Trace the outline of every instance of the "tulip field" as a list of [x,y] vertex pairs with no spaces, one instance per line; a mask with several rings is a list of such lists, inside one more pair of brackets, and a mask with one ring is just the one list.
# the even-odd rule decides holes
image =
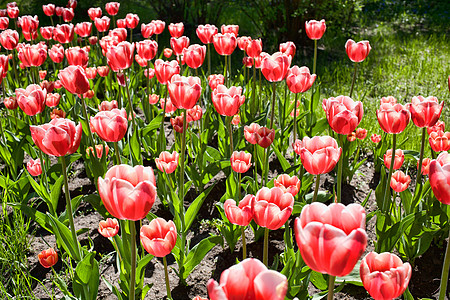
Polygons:
[[[288,40],[274,46],[237,24],[195,24],[152,19],[136,10],[125,12],[122,3],[110,2],[84,9],[74,0],[62,7],[50,3],[42,5],[44,18],[21,13],[21,3],[11,2],[0,8],[0,112],[0,190],[2,194],[2,212],[0,216],[0,299],[208,299],[212,300],[345,299],[448,299],[450,260],[450,132],[446,131],[449,113],[450,83],[450,46],[438,34],[427,37],[386,37],[395,31],[384,23],[349,36],[343,43],[329,33],[326,20],[303,19],[299,32],[309,41],[303,46]],[[87,20],[76,22],[76,16],[85,16]]]

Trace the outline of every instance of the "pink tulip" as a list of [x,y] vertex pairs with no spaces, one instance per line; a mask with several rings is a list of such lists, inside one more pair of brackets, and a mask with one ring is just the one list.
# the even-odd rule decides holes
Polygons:
[[211,89],[211,90],[215,90],[216,89],[218,85],[223,85],[224,83],[224,76],[221,74],[212,74],[208,76],[208,82]]
[[236,203],[233,199],[229,199],[225,201],[224,206],[224,211],[230,223],[241,226],[248,226],[251,221],[253,217],[252,208],[253,203],[255,199],[255,195],[247,194],[239,203],[237,206]]
[[47,94],[46,89],[42,89],[39,85],[31,84],[25,89],[18,88],[15,92],[16,93],[17,101],[19,106],[27,115],[32,116],[40,113],[44,111]]
[[202,43],[207,44],[209,44],[213,42],[213,36],[218,33],[218,30],[216,26],[208,24],[204,25],[199,25],[196,30],[196,33]]
[[58,73],[58,77],[61,81],[62,84],[66,90],[73,94],[83,95],[85,93],[90,89],[90,85],[85,72],[81,66],[69,66],[62,70]]
[[164,151],[160,153],[159,157],[155,159],[155,162],[158,169],[162,172],[169,174],[173,173],[176,169],[178,165],[179,161],[179,154],[175,151],[172,153],[166,152],[168,151]]
[[230,33],[222,34],[221,35],[220,33],[213,36],[213,41],[214,47],[218,54],[221,55],[231,55],[235,49],[237,45],[237,40],[235,35]]
[[[404,155],[402,150],[400,149],[396,149],[395,154],[394,165],[393,169],[396,170],[400,169],[404,161]],[[390,167],[392,154],[392,149],[388,149],[385,155],[384,156],[384,163],[387,169],[391,168]]]
[[256,143],[263,148],[267,148],[272,144],[275,137],[275,131],[274,129],[270,129],[266,127],[260,127],[255,133],[255,135]]
[[168,222],[161,218],[154,219],[147,225],[142,226],[140,233],[141,242],[146,251],[152,255],[158,257],[163,257],[171,253],[172,250],[175,246],[177,238],[177,232],[176,227],[172,220]]
[[429,179],[431,187],[435,196],[438,200],[444,204],[449,205],[450,203],[450,156],[448,152],[442,152],[436,159],[431,161],[429,169]]
[[395,134],[403,132],[406,127],[409,123],[410,119],[409,104],[404,106],[400,104],[391,102],[385,104],[382,99],[382,103],[377,111],[377,118],[380,125],[383,130],[388,133],[393,133]]
[[368,55],[371,49],[371,47],[369,43],[369,41],[361,41],[357,43],[351,39],[350,39],[346,42],[345,46],[347,54],[351,61],[356,62],[361,62],[365,60],[365,59]]
[[65,24],[59,25],[59,24],[54,28],[53,35],[53,39],[58,42],[62,44],[68,43],[72,41],[74,37],[74,25],[72,24]]
[[438,99],[432,96],[425,98],[422,96],[412,97],[411,107],[410,105],[411,118],[415,125],[421,128],[424,127],[430,127],[436,124],[442,112],[444,101],[439,104]]
[[372,142],[377,143],[379,143],[381,140],[381,135],[376,134],[372,134],[371,137]]
[[399,193],[405,191],[408,187],[411,181],[411,179],[409,175],[405,175],[402,170],[396,170],[392,175],[391,179],[390,186],[395,192]]
[[201,82],[199,77],[191,77],[193,76],[186,77],[176,74],[172,76],[168,85],[169,94],[173,104],[179,109],[189,109],[193,107],[197,102],[200,97],[202,88],[201,87]]
[[106,56],[108,64],[113,71],[116,72],[127,69],[131,66],[133,59],[135,46],[126,41],[121,42],[116,46],[110,46],[106,52]]
[[180,23],[171,23],[168,27],[169,32],[172,37],[177,38],[181,37],[183,35],[184,31],[184,25],[181,21]]
[[71,47],[65,50],[65,54],[69,65],[86,67],[88,63],[89,57],[89,53],[83,48],[81,48],[77,46],[78,47]]
[[257,57],[261,54],[262,50],[262,43],[261,39],[255,39],[248,42],[245,48],[246,53],[249,57],[253,58]]
[[143,40],[145,41],[141,41],[136,44],[136,49],[139,56],[146,60],[152,60],[155,56],[158,48],[158,44],[156,41],[148,40]]
[[291,62],[291,57],[281,52],[275,52],[272,56],[268,56],[263,59],[261,66],[261,70],[264,76],[268,81],[273,82],[278,82],[283,80],[286,76],[290,66]]
[[346,96],[339,96],[335,98],[333,97],[328,99],[324,99],[322,105],[327,117],[328,122],[330,126],[336,133],[341,134],[347,135],[354,131],[361,121],[363,114],[363,106],[360,101],[354,102],[350,97]]
[[128,13],[126,16],[125,20],[126,22],[126,27],[132,29],[136,28],[140,20],[138,15],[136,14]]
[[18,54],[19,60],[23,63],[25,67],[31,67],[40,66],[43,64],[47,57],[47,51],[46,47],[43,47],[39,44],[32,45],[26,44],[23,48],[19,50]]
[[165,22],[160,20],[152,20],[151,23],[155,25],[155,34],[159,35],[160,34],[162,33],[165,27]]
[[292,42],[287,42],[285,43],[281,43],[279,46],[279,51],[291,57],[291,60],[295,55],[296,51],[296,47],[294,43]]
[[92,7],[90,8],[87,11],[90,18],[92,22],[93,21],[97,18],[100,18],[102,15],[102,11],[100,7],[95,7],[97,8]]
[[117,219],[106,218],[108,219],[106,221],[102,220],[99,222],[99,226],[98,230],[101,235],[107,238],[113,237],[118,234],[119,228],[119,224],[117,220]]
[[188,47],[183,49],[183,55],[185,63],[191,68],[196,69],[200,67],[203,63],[205,58],[206,52],[206,46],[201,46],[197,44],[193,44],[195,45],[191,45]]
[[230,159],[232,170],[238,173],[243,173],[247,172],[250,168],[252,164],[251,161],[252,155],[249,153],[244,152],[246,151],[234,151],[232,154]]
[[320,21],[313,20],[307,21],[305,23],[305,27],[306,33],[309,38],[313,40],[317,40],[321,39],[323,35],[326,30],[326,26],[324,18]]
[[245,100],[245,96],[242,96],[242,88],[233,86],[228,89],[223,85],[221,83],[217,88],[213,90],[212,95],[212,101],[214,106],[216,110],[220,115],[229,116],[233,116],[238,113],[239,109]]
[[279,188],[283,190],[283,192],[293,194],[291,195],[295,197],[298,193],[300,188],[300,183],[301,183],[297,176],[295,176],[295,175],[291,177],[287,174],[281,174],[275,179],[274,180],[274,186]]
[[221,28],[221,33],[224,34],[228,33],[233,34],[237,37],[238,36],[239,26],[240,25],[222,25]]
[[294,197],[289,193],[284,193],[282,189],[275,187],[271,189],[264,187],[257,192],[254,203],[252,208],[253,212],[253,218],[258,225],[272,230],[279,229],[285,223],[292,213],[294,201]]
[[256,134],[261,127],[260,125],[256,123],[253,123],[249,126],[246,125],[244,128],[244,136],[247,141],[252,144],[257,144],[257,139]]
[[155,73],[158,81],[162,84],[167,84],[171,79],[173,75],[178,74],[179,74],[180,70],[180,66],[176,60],[168,61],[166,62],[161,59],[157,59],[154,64],[155,68]]
[[123,108],[120,110],[115,108],[109,111],[102,111],[98,112],[95,116],[90,118],[90,125],[93,132],[97,133],[99,137],[103,140],[107,142],[117,142],[121,140],[125,135],[127,131],[128,125],[127,114],[125,109]]
[[311,75],[308,67],[302,67],[294,66],[289,69],[286,78],[286,83],[290,91],[294,93],[303,93],[309,90],[313,84],[316,78],[316,74]]
[[117,14],[120,7],[120,3],[118,2],[110,2],[105,4],[105,8],[108,14],[112,16],[118,15]]
[[42,169],[40,159],[36,159],[36,160],[31,159],[27,164],[26,167],[27,167],[27,171],[33,176],[37,176],[41,175],[42,171]]

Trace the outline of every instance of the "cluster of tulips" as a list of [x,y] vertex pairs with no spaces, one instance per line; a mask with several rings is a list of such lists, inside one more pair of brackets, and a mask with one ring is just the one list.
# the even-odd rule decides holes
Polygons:
[[[296,50],[294,42],[283,43],[273,55],[263,52],[262,40],[239,35],[239,25],[222,25],[220,34],[215,25],[198,25],[196,32],[201,44],[190,44],[182,23],[169,24],[170,46],[159,53],[158,36],[165,30],[165,21],[155,20],[140,26],[143,40],[132,43],[133,31],[140,22],[138,15],[130,13],[115,22],[120,6],[117,2],[106,3],[105,9],[113,21],[98,7],[87,10],[91,21],[72,25],[77,0],[70,0],[66,8],[43,5],[45,16],[58,15],[61,25],[40,27],[37,16],[20,16],[16,3],[8,3],[6,10],[0,10],[0,42],[8,55],[0,55],[0,70],[6,118],[0,121],[2,159],[9,173],[1,188],[20,187],[21,192],[33,189],[47,206],[45,214],[26,201],[14,204],[41,226],[53,234],[70,270],[70,288],[56,279],[62,292],[68,297],[96,299],[99,282],[99,266],[95,252],[79,242],[73,214],[82,200],[90,203],[106,219],[100,222],[98,232],[113,244],[117,254],[119,283],[107,283],[119,299],[145,297],[150,287],[144,285],[144,269],[153,257],[163,257],[168,298],[171,299],[166,256],[172,253],[178,265],[177,275],[182,283],[210,250],[225,239],[231,251],[241,237],[243,260],[222,273],[219,283],[212,279],[207,284],[209,299],[282,299],[305,295],[311,272],[328,274],[328,300],[333,298],[336,277],[348,276],[358,263],[361,283],[374,299],[393,299],[406,292],[412,271],[410,264],[392,253],[395,247],[402,257],[412,261],[425,250],[417,250],[422,235],[414,235],[412,228],[436,224],[434,208],[450,203],[450,134],[439,119],[444,105],[434,97],[413,97],[410,104],[402,105],[392,96],[382,98],[376,114],[383,134],[372,133],[371,138],[377,149],[391,148],[383,151],[385,164],[377,190],[377,252],[370,252],[360,261],[367,245],[365,202],[341,205],[343,178],[351,177],[361,164],[358,160],[360,142],[352,163],[349,159],[355,148],[355,141],[365,139],[368,131],[358,127],[363,117],[363,103],[352,100],[358,64],[365,60],[371,49],[369,42],[348,40],[344,47],[355,68],[349,95],[322,99],[323,117],[317,111],[320,95],[316,72],[318,42],[326,31],[325,21],[306,21],[305,27],[308,37],[314,41],[313,73],[307,67],[291,66]],[[204,188],[220,171],[226,175],[226,192],[216,205],[223,219],[219,235],[211,235],[191,247],[187,234],[212,186]],[[423,130],[416,182],[413,193],[409,187],[412,178],[401,170],[405,155],[397,146],[397,135],[405,130],[410,121]],[[87,172],[99,193],[70,198],[68,175],[71,163],[82,158]],[[284,228],[285,245],[281,271],[273,270],[269,264],[269,231]],[[255,258],[247,258],[245,231],[254,230],[256,238],[264,234],[262,262]],[[336,193],[319,192],[320,176],[327,173],[336,174]],[[47,269],[58,262],[58,253],[52,248],[39,253],[39,262]],[[173,220],[165,220],[150,212],[157,197],[173,215]],[[222,74],[212,74],[210,43],[224,60]],[[441,283],[440,300],[445,297],[450,255],[447,247]],[[238,46],[244,53],[242,69],[231,68],[231,57]],[[270,158],[279,160],[285,173],[269,179]],[[57,206],[63,184],[67,210],[58,215]],[[428,133],[433,159],[423,157]],[[199,194],[187,207],[185,199],[189,191]],[[31,157],[22,171],[24,151]],[[285,89],[284,98],[277,94],[277,84]],[[290,217],[299,214],[294,225],[291,233]],[[137,225],[142,248],[137,247]],[[207,55],[207,71],[202,69]],[[328,129],[330,136],[319,135]],[[150,164],[159,170],[156,176]],[[262,83],[261,75],[271,84]],[[170,116],[170,126],[163,121]],[[208,142],[217,140],[215,148]],[[293,235],[299,249],[294,248]],[[293,102],[287,90],[294,94]],[[315,188],[310,193],[315,176]],[[23,38],[30,43],[19,43]],[[15,29],[9,29],[11,20]]]

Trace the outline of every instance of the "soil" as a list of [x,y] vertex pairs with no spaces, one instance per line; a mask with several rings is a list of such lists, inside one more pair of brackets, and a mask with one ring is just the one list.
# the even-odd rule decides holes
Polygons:
[[[226,243],[223,249],[220,245],[215,246],[187,278],[187,286],[180,283],[175,272],[177,265],[172,255],[168,256],[169,275],[173,299],[191,299],[196,296],[208,297],[206,285],[210,277],[218,281],[222,272],[233,265],[242,258],[241,242],[239,241],[234,251],[230,251]],[[75,221],[77,229],[85,228],[89,230],[78,237],[82,244],[88,244],[88,235],[93,242],[93,249],[97,254],[97,259],[100,263],[101,283],[99,288],[98,299],[117,299],[105,284],[104,279],[113,284],[118,285],[118,271],[116,267],[116,254],[110,241],[99,234],[97,230],[99,221],[103,218],[87,203],[83,203],[76,212]],[[433,244],[424,255],[416,260],[412,277],[409,287],[412,294],[416,297],[435,297],[438,290],[444,249]],[[43,284],[36,284],[34,290],[36,297],[40,299],[50,299],[52,271],[44,268],[38,263],[37,254],[42,250],[56,246],[55,237],[37,226],[32,240],[29,258],[29,264],[32,276]],[[219,234],[217,228],[213,226],[213,219],[221,218],[214,204],[221,197],[225,190],[225,176],[220,174],[214,178],[214,187],[204,203],[199,213],[198,220],[194,223],[189,238],[192,246],[210,234]],[[376,210],[375,194],[374,190],[378,181],[378,174],[374,173],[373,162],[367,160],[350,183],[343,186],[343,203],[348,204],[354,202],[361,203],[372,190],[366,208],[367,213]],[[153,284],[145,299],[165,299],[166,294],[163,263],[161,259],[154,258],[147,266],[145,272],[145,284]],[[71,197],[82,194],[96,193],[95,187],[87,177],[82,162],[75,162],[70,180]],[[347,284],[341,292],[335,294],[335,299],[371,299],[363,287]],[[270,232],[269,259],[269,265],[275,256],[281,254],[284,248],[283,229]],[[248,227],[246,231],[248,257],[262,258],[263,240],[254,241],[253,231]],[[376,216],[367,223],[367,230],[369,241],[366,252],[374,250],[373,240],[376,240],[375,228]],[[158,199],[150,212],[167,219],[171,219],[171,214]],[[334,178],[327,174],[321,177],[319,189],[332,191]],[[278,173],[282,173],[282,168],[273,160],[271,166],[272,176]],[[61,275],[65,271],[61,258],[55,268]],[[308,291],[311,295],[320,291],[311,284]],[[56,298],[62,298],[62,294],[56,289]],[[295,217],[291,216],[289,223],[293,225]],[[58,251],[59,255],[64,251]]]

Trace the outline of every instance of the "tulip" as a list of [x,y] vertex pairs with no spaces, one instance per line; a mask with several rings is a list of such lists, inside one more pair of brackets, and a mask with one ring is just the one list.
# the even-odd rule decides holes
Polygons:
[[[187,77],[181,76],[176,74],[171,77],[168,87],[169,94],[173,104],[179,109],[189,109],[193,107],[197,102],[200,97],[202,88],[201,89],[201,85],[200,78],[191,76]],[[156,65],[155,70],[156,72]]]
[[191,45],[188,47],[183,49],[183,53],[184,59],[187,65],[191,68],[196,69],[200,67],[203,63],[205,58],[206,52],[206,46],[201,46],[197,44],[193,44],[195,45]]
[[89,80],[87,78],[86,74],[84,70],[81,66],[69,66],[62,70],[58,73],[58,77],[61,81],[61,82],[65,89],[69,91],[70,93],[75,94],[81,95],[87,92],[90,88]]
[[373,143],[379,143],[381,140],[381,135],[375,134],[375,133],[371,135],[371,139]]
[[106,55],[108,64],[114,72],[119,72],[117,71],[128,69],[131,65],[133,60],[134,48],[134,44],[130,44],[130,43],[125,41],[120,43],[116,46],[112,46],[107,49]]
[[366,138],[367,134],[367,130],[362,128],[358,128],[355,133],[356,137],[357,138],[361,140],[364,140]]
[[52,248],[48,248],[50,249],[44,250],[38,254],[38,258],[39,262],[44,268],[48,268],[52,267],[57,263],[58,259],[58,255],[54,249]]
[[30,126],[31,135],[34,142],[44,153],[58,157],[74,153],[78,148],[81,142],[82,128],[81,124],[76,125],[73,121],[66,119],[58,118],[53,120],[49,123],[38,126]]
[[391,179],[390,186],[395,192],[399,193],[405,191],[408,187],[411,181],[411,179],[409,175],[405,175],[402,170],[397,170],[397,171],[393,173]]
[[322,203],[314,202],[303,207],[300,217],[296,218],[294,228],[296,241],[304,261],[313,271],[341,277],[347,275],[351,272],[361,256],[364,252],[367,244],[367,235],[365,230],[366,214],[364,209],[361,205],[353,203],[347,206],[340,203],[333,203],[328,206]]
[[108,145],[104,145],[106,146],[99,144],[101,145],[95,145],[95,152],[94,154],[94,150],[91,146],[86,149],[86,153],[88,158],[91,156],[89,155],[96,155],[97,158],[100,159],[103,157],[103,150],[105,147],[105,156],[107,156],[109,152],[109,147]]
[[14,96],[10,96],[12,97],[8,97],[4,98],[4,103],[6,108],[10,110],[14,110],[17,109],[18,105],[17,98]]
[[52,61],[56,63],[60,63],[63,61],[64,57],[64,47],[60,44],[56,44],[52,46],[52,47],[48,52],[49,55]]
[[93,21],[97,18],[101,18],[102,14],[102,11],[100,7],[95,7],[97,8],[92,7],[88,9],[88,14],[91,20],[92,21]]
[[286,82],[290,91],[294,93],[303,93],[309,90],[313,84],[316,78],[316,74],[311,75],[308,67],[302,67],[294,66],[289,69],[286,78]]
[[170,98],[170,97],[166,98],[161,98],[160,102],[161,108],[163,111],[165,106],[165,110],[164,113],[169,114],[175,112],[177,108],[174,106]]
[[9,19],[6,17],[0,17],[0,30],[4,30],[8,28],[9,24]]
[[237,37],[238,36],[239,26],[240,25],[222,25],[221,28],[221,33],[224,34],[228,33],[233,34]]
[[141,32],[142,36],[146,39],[151,37],[154,33],[155,29],[155,24],[151,23],[146,24],[142,23],[141,26]]
[[141,240],[142,244],[147,252],[157,257],[164,257],[169,254],[175,246],[177,238],[177,231],[175,225],[172,221],[168,221],[168,222],[161,218],[156,218],[151,221],[149,225],[145,225],[141,228],[140,235]]
[[108,76],[109,72],[109,67],[107,66],[101,66],[97,67],[97,69],[98,74],[102,77],[104,77]]
[[[394,165],[393,169],[396,170],[400,169],[404,161],[404,155],[402,150],[400,149],[396,149],[395,152],[395,156]],[[385,155],[384,156],[384,163],[386,167],[386,168],[390,169],[392,153],[392,149],[388,149]]]
[[437,158],[436,160],[432,160],[429,167],[429,174],[428,174],[431,186],[436,199],[445,204],[449,206],[450,202],[450,156],[448,152],[442,152]]
[[120,110],[118,109],[113,109],[109,111],[102,111],[98,112],[95,116],[90,118],[90,124],[92,131],[98,134],[101,139],[107,142],[116,142],[121,141],[126,133],[128,126],[127,114],[124,108]]
[[31,84],[25,89],[18,88],[15,92],[16,92],[17,101],[19,106],[28,116],[33,116],[44,111],[47,93],[46,89],[42,89],[39,85]]
[[287,55],[281,52],[277,52],[270,56],[263,59],[261,67],[261,71],[266,79],[271,82],[275,82],[282,81],[286,76],[291,62],[291,58]]
[[59,103],[61,98],[61,95],[56,93],[48,93],[46,97],[46,99],[45,103],[48,107],[53,108],[51,107],[55,107],[60,104]]
[[40,30],[41,35],[44,39],[49,40],[53,38],[53,33],[54,27],[52,26],[49,26],[45,27],[41,27]]
[[363,116],[363,106],[360,101],[354,102],[350,97],[344,96],[339,96],[335,98],[333,97],[328,99],[324,99],[322,105],[327,117],[330,126],[336,133],[340,134],[347,135],[354,131],[359,124]]
[[217,88],[213,90],[212,95],[212,101],[214,106],[216,110],[220,115],[229,116],[233,116],[238,113],[240,106],[245,102],[245,96],[241,96],[242,92],[242,88],[233,86],[228,89],[223,85],[221,83]]
[[237,42],[236,37],[234,34],[226,33],[224,34],[217,34],[213,36],[213,41],[214,47],[218,54],[223,55],[231,55],[235,49],[237,45]]
[[248,258],[224,271],[220,278],[220,285],[215,280],[210,279],[207,284],[208,294],[211,300],[220,300],[224,299],[229,300],[249,299],[274,300],[280,300],[284,299],[288,288],[288,282],[285,276],[273,270],[268,270],[266,266],[258,260],[253,258]]
[[403,263],[399,257],[394,254],[386,252],[379,254],[375,252],[371,252],[363,258],[360,267],[360,276],[364,287],[375,300],[390,300],[401,296],[405,291],[408,286],[411,277],[412,269],[409,263]]
[[153,23],[155,26],[155,34],[158,35],[162,33],[165,27],[165,22],[160,20],[152,20],[151,23]]
[[98,17],[94,19],[94,22],[96,27],[99,33],[100,32],[105,32],[109,30],[110,26],[110,18],[106,16],[102,16],[104,17]]
[[98,37],[96,36],[92,36],[88,38],[89,43],[92,45],[93,45],[97,44],[98,40]]
[[136,14],[128,13],[126,16],[126,24],[127,28],[133,29],[138,26],[139,20],[140,20],[138,15]]
[[[287,42],[279,45],[279,51],[291,57],[291,60],[295,55],[296,51],[296,47],[294,43],[292,42]],[[315,73],[315,72],[316,71],[312,72]]]
[[234,115],[232,120],[231,123],[236,126],[238,126],[241,120],[240,121],[240,117],[239,114],[235,114],[237,115]]
[[[427,175],[429,174],[429,170],[431,159],[429,158],[424,158],[422,161],[422,167],[421,171],[422,175]],[[419,169],[419,160],[417,163],[417,169]]]
[[166,58],[170,58],[172,56],[173,52],[173,50],[169,48],[165,48],[163,51],[163,53]]
[[260,146],[264,148],[268,148],[273,142],[275,135],[275,131],[274,129],[270,129],[266,127],[260,127],[255,133],[255,135],[256,143]]
[[83,22],[75,25],[74,30],[74,31],[78,36],[82,37],[86,37],[90,35],[91,34],[92,24],[93,23],[87,22]]
[[429,142],[431,147],[433,151],[437,152],[446,151],[450,150],[450,141],[449,143],[450,137],[450,132],[437,131],[439,132],[434,131],[433,133],[432,131],[429,137]]
[[68,43],[72,41],[74,36],[74,28],[73,24],[64,24],[60,25],[58,24],[55,28],[53,32],[53,39],[58,42],[64,44],[64,43]]
[[192,108],[187,110],[188,118],[192,119],[192,121],[197,121],[201,119],[203,114],[202,108],[198,105],[196,105]]
[[77,46],[78,47],[71,47],[65,50],[65,54],[69,65],[86,67],[88,63],[89,57],[89,53],[83,48],[81,48]]
[[410,120],[409,104],[404,106],[400,104],[391,102],[389,103],[383,103],[382,99],[382,103],[377,111],[377,118],[380,125],[382,129],[386,132],[395,134],[403,132]]
[[174,52],[177,56],[182,54],[184,49],[188,47],[190,42],[189,38],[185,36],[182,36],[177,38],[173,37],[170,40],[170,45]]
[[224,83],[224,76],[221,74],[213,74],[208,76],[208,82],[211,89],[214,90],[216,89],[218,85],[223,85]]
[[4,55],[0,55],[0,67],[2,71],[2,74],[0,80],[1,83],[1,78],[5,78],[7,76],[7,72],[9,67],[9,60],[8,56]]
[[147,79],[152,79],[155,75],[155,70],[151,68],[148,68],[144,70],[144,76],[147,77],[149,78]]
[[39,25],[39,21],[37,16],[31,17],[33,16],[26,15],[18,18],[18,23],[22,29],[23,32],[26,33],[32,33],[37,31]]
[[371,47],[369,43],[369,41],[361,41],[357,43],[351,39],[350,39],[346,42],[345,46],[347,54],[351,61],[356,62],[361,62],[365,60],[365,59],[368,55],[371,49]]
[[120,7],[120,3],[118,2],[110,2],[105,4],[105,9],[109,15],[113,16],[117,15],[118,11]]
[[173,75],[178,74],[179,74],[180,70],[180,66],[179,66],[177,61],[175,60],[169,61],[171,62],[166,62],[160,59],[157,59],[154,64],[155,68],[155,73],[158,81],[162,84],[167,84],[171,79]]
[[71,8],[65,8],[62,13],[62,17],[65,22],[71,22],[73,20],[74,16],[74,10]]
[[59,17],[62,16],[62,15],[64,8],[65,7],[55,7],[55,15]]
[[240,50],[246,51],[247,45],[252,41],[251,37],[245,36],[239,36],[241,37],[237,37],[237,44]]
[[295,175],[291,177],[287,174],[281,174],[283,175],[279,175],[275,180],[274,178],[274,186],[279,188],[283,190],[283,192],[293,194],[291,195],[295,197],[298,193],[300,188],[301,183],[297,176],[295,176]]
[[255,200],[255,196],[248,194],[239,202],[239,205],[236,205],[236,203],[233,199],[229,199],[225,201],[224,206],[224,211],[226,216],[230,223],[241,226],[248,226],[251,221],[253,217],[252,210],[252,205]]
[[326,30],[326,26],[324,18],[320,21],[313,20],[307,21],[305,23],[305,27],[306,33],[309,38],[313,40],[317,40],[321,39]]
[[243,59],[243,65],[248,68],[251,68],[253,65],[253,59],[251,57],[245,56]]
[[245,49],[247,55],[252,58],[258,57],[261,54],[262,50],[262,43],[261,39],[257,39],[249,41]]
[[117,27],[120,28],[127,28],[126,19],[119,19],[115,22],[117,23]]
[[180,23],[171,23],[168,27],[170,35],[175,38],[178,38],[182,36],[184,32],[184,25],[181,21]]
[[106,218],[108,219],[106,221],[102,219],[99,223],[99,227],[98,230],[101,235],[107,238],[114,237],[119,231],[119,224],[117,220],[117,219]]
[[26,67],[41,66],[44,62],[47,57],[47,49],[42,47],[39,44],[33,45],[26,44],[21,50],[19,50],[18,56],[20,60],[24,65]]
[[95,78],[97,74],[97,68],[95,67],[90,67],[85,69],[86,75],[88,79],[95,79]]
[[238,173],[244,173],[248,171],[251,166],[252,165],[251,160],[252,157],[250,153],[246,153],[245,151],[234,151],[232,154],[230,159],[231,165],[232,170]]
[[75,9],[77,6],[77,0],[69,0],[67,6],[69,8]]
[[218,30],[216,26],[214,25],[207,24],[205,25],[199,25],[196,30],[196,33],[202,43],[207,44],[209,44],[213,42],[213,36],[218,33]]
[[271,189],[264,187],[257,192],[254,203],[252,208],[253,212],[253,218],[259,226],[272,230],[279,229],[285,223],[292,213],[294,201],[292,194],[288,193],[284,193],[282,189],[275,187]]
[[135,56],[135,61],[140,65],[138,66],[145,67],[147,66],[147,60],[144,59],[137,54]]
[[443,107],[444,102],[439,103],[437,98],[432,96],[425,98],[422,96],[418,96],[412,98],[410,109],[411,115],[412,120],[416,126],[421,127],[430,127],[436,124],[441,114]]
[[19,35],[17,31],[9,29],[4,30],[6,31],[1,32],[0,37],[0,42],[4,48],[8,50],[12,50],[15,49],[18,43],[19,39]]
[[26,167],[27,167],[27,171],[33,176],[37,176],[41,175],[42,171],[42,169],[40,159],[36,159],[36,160],[31,159],[27,164]]
[[115,100],[110,101],[112,102],[106,101],[102,101],[101,103],[98,107],[99,111],[109,111],[115,108],[118,108],[118,102]]
[[427,133],[430,135],[433,131],[437,132],[441,131],[445,131],[445,123],[443,121],[439,120],[432,126],[427,128]]
[[[171,118],[170,121],[173,128],[173,130],[174,130],[179,133],[183,133],[184,132],[183,127],[183,122],[184,124],[183,118],[184,114],[183,112],[181,116],[176,116],[175,118]],[[186,130],[188,127],[188,123],[187,121],[184,127],[185,127]]]
[[356,140],[356,134],[355,132],[351,132],[351,133],[347,135],[347,140],[350,142],[352,142]]
[[293,146],[295,151],[301,158],[302,164],[309,173],[315,175],[328,173],[333,170],[339,159],[342,152],[342,148],[339,148],[335,139],[328,136],[316,136],[312,138],[304,137],[302,141],[297,140]]
[[9,18],[13,19],[17,18],[19,14],[19,10],[18,7],[7,7],[7,13],[9,17]]
[[43,11],[46,16],[53,16],[55,12],[55,5],[53,4],[49,4],[41,6],[43,7]]
[[168,151],[164,151],[160,153],[159,157],[155,159],[155,162],[158,169],[162,172],[169,174],[173,173],[176,169],[178,165],[179,159],[179,154],[175,151],[172,153],[166,152]]

